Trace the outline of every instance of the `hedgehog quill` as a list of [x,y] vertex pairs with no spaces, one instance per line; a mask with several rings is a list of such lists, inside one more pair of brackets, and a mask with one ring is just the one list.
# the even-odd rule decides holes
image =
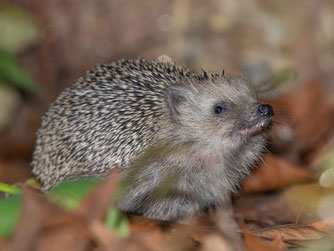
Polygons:
[[[231,194],[238,188],[240,181],[248,175],[252,166],[259,160],[265,148],[266,138],[274,112],[272,106],[259,102],[254,91],[243,78],[213,74],[198,74],[176,64],[159,61],[148,61],[144,59],[124,60],[100,65],[87,73],[59,95],[42,118],[32,162],[33,172],[43,185],[43,190],[46,191],[61,182],[82,177],[106,177],[115,166],[120,168],[122,178],[131,175],[131,181],[124,190],[117,206],[125,212],[161,220],[178,221],[212,207],[220,207],[229,203]],[[152,149],[158,153],[142,162]],[[162,192],[160,188],[167,182],[169,188]],[[143,164],[138,168],[134,169],[138,162]]]

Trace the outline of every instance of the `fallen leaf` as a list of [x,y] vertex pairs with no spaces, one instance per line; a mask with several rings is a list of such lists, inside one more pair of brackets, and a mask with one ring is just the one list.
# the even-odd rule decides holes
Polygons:
[[317,240],[325,236],[328,233],[319,230],[311,226],[304,225],[290,224],[288,225],[283,225],[257,230],[252,230],[252,234],[258,237],[259,237],[272,240],[275,239],[279,234],[285,242],[293,241],[297,240],[301,241],[302,240]]
[[334,231],[334,215],[331,216],[320,221],[314,223],[308,225],[311,226],[321,231],[327,232]]
[[[328,142],[328,136],[334,126],[334,108],[329,96],[322,87],[322,84],[315,80],[303,85],[297,88],[276,100],[270,102],[275,109],[275,120],[281,124],[286,125],[294,129],[294,137],[291,137],[285,145],[285,148],[281,147],[276,149],[276,151],[284,152],[287,149],[286,155],[293,154],[297,162],[309,163],[313,156],[312,156],[324,143]],[[285,141],[279,137],[275,137],[276,141]]]
[[6,240],[0,237],[0,250],[4,250],[2,249],[4,248],[6,244]]
[[321,84],[316,81],[313,81],[306,85],[305,85],[300,89],[295,90],[291,95],[290,109],[294,111],[297,114],[301,114],[305,116],[295,116],[295,121],[297,126],[296,131],[297,137],[299,137],[307,147],[313,148],[314,147],[318,147],[320,142],[324,140],[327,137],[327,133],[333,128],[334,124],[334,118],[333,107],[329,107],[329,102],[326,97],[326,94],[321,87]]
[[321,175],[319,179],[319,183],[322,187],[329,188],[334,188],[334,145],[333,143],[325,146],[323,150],[320,151],[320,152],[315,159],[313,165],[318,170],[324,170]]
[[[201,242],[204,238],[214,232],[209,228],[196,225],[184,224],[180,224],[160,221],[139,216],[133,216],[129,216],[130,228],[131,232],[130,239],[139,240],[141,244],[140,245],[144,247],[149,246],[150,248],[155,247],[160,247],[157,249],[152,250],[192,250],[197,244],[197,242]],[[156,236],[155,239],[150,238],[150,236]],[[143,248],[142,250],[147,250],[147,248]]]
[[242,194],[247,194],[264,191],[281,189],[290,185],[314,179],[314,176],[308,171],[304,168],[289,163],[280,158],[268,153],[269,154],[265,154],[263,163],[258,168],[254,170],[253,174],[242,183]]
[[279,251],[280,250],[284,250],[288,248],[287,247],[283,240],[281,235],[278,235],[271,243],[271,244],[273,247],[277,247]]
[[203,240],[202,246],[200,250],[203,251],[223,251],[221,250],[228,251],[237,251],[233,245],[221,235],[216,233],[208,236]]
[[[26,186],[23,188],[23,202],[21,214],[17,227],[11,239],[4,248],[4,250],[18,250],[22,251],[27,250],[43,250],[47,247],[48,250],[83,250],[82,248],[86,246],[90,238],[86,238],[90,235],[89,231],[81,219],[70,214],[57,207],[46,198],[39,190]],[[54,229],[55,226],[61,227],[61,235],[53,235],[51,240],[44,242],[43,237],[48,237],[48,233],[52,229],[57,232],[59,229]],[[71,238],[67,239],[69,231],[71,234]],[[47,244],[47,246],[41,245],[43,243]],[[67,228],[64,226],[69,226],[70,230]]]
[[[269,251],[267,250],[275,251],[279,251],[286,250],[286,246],[282,244],[278,241],[267,242],[257,237],[260,237],[255,235],[254,234],[254,233],[247,228],[245,224],[241,223],[243,224],[240,224],[241,228],[244,238],[246,249],[246,250],[251,251]],[[279,234],[274,238],[280,238]]]
[[95,235],[96,239],[103,251],[104,250],[116,250],[114,251],[121,250],[125,250],[125,246],[126,242],[122,240],[119,239],[116,234],[108,229],[102,224],[97,221],[93,221],[90,225],[91,232],[92,231]]
[[104,219],[113,199],[116,192],[119,176],[117,168],[115,168],[108,177],[103,182],[99,184],[82,200],[77,208],[74,213],[84,218],[88,221],[100,220]]
[[130,225],[130,232],[143,232],[158,230],[156,229],[160,230],[162,227],[171,226],[171,223],[167,223],[160,221],[144,217],[140,216],[130,215],[128,215],[128,217]]
[[308,224],[314,222],[315,218],[318,219],[315,214],[310,214],[309,211],[304,210],[304,206],[293,202],[285,196],[285,190],[279,193],[261,194],[257,194],[239,197],[234,202],[234,206],[235,216],[239,219],[243,219],[247,222],[251,221],[261,226],[266,225],[272,225],[285,224],[296,223],[297,221],[302,224]]
[[334,189],[325,188],[321,187],[318,183],[310,183],[312,184],[296,185],[292,186],[284,190],[282,194],[291,206],[297,209],[302,208],[302,214],[308,215],[313,218],[312,222],[308,222],[308,224],[320,219],[323,219],[332,215],[332,210],[334,193]]
[[330,168],[328,169],[322,173],[319,179],[319,183],[322,187],[329,188],[334,188],[334,168]]
[[198,242],[202,242],[205,237],[217,231],[216,227],[206,226],[200,225],[196,223],[186,224],[181,224],[169,222],[165,222],[144,217],[140,216],[129,215],[128,217],[130,225],[130,230],[131,234],[144,233],[156,233],[154,232],[162,233],[160,232],[168,233],[172,232],[185,233],[195,241]]

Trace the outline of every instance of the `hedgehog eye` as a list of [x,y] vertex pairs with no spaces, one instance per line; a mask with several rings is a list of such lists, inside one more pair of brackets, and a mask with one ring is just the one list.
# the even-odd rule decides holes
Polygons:
[[219,114],[223,113],[226,109],[224,106],[220,105],[216,105],[214,108],[214,112],[215,114]]

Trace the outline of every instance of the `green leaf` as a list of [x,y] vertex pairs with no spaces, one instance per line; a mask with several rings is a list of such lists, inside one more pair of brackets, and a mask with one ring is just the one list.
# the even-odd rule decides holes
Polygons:
[[15,195],[8,198],[6,198],[0,199],[0,234],[2,237],[6,237],[10,236],[13,232],[15,228],[18,221],[21,209],[21,196],[17,195]]
[[111,229],[115,230],[117,234],[121,237],[127,237],[129,234],[128,219],[121,215],[121,213],[115,207],[111,207],[113,208],[110,208],[107,214],[106,221],[106,226],[110,228]]
[[87,179],[83,180],[69,181],[60,184],[54,188],[49,192],[50,198],[57,204],[63,208],[67,210],[71,210],[75,209],[78,205],[80,201],[88,192],[92,190],[94,186],[98,183],[98,179]]
[[12,86],[20,88],[30,92],[36,93],[38,90],[38,88],[34,81],[31,79],[19,65],[17,61],[17,59],[15,55],[9,51],[4,50],[0,48],[0,80]]
[[2,192],[10,194],[19,194],[21,193],[21,189],[17,187],[9,185],[5,183],[0,182],[0,192]]

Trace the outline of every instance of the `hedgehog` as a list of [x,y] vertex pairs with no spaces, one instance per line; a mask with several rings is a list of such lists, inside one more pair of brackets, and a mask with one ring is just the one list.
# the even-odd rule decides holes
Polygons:
[[271,106],[260,102],[250,84],[243,77],[209,73],[195,73],[184,67],[171,62],[156,60],[150,61],[142,58],[134,60],[124,60],[99,65],[82,76],[70,87],[64,90],[51,105],[41,120],[32,161],[33,173],[42,184],[44,192],[64,181],[88,177],[106,177],[115,168],[119,168],[121,178],[127,181],[116,205],[123,212],[165,221],[178,221],[198,214],[208,208],[224,207],[230,203],[230,195],[238,189],[241,181],[249,174],[252,167],[260,160],[265,149],[268,132],[271,127],[274,112]]

